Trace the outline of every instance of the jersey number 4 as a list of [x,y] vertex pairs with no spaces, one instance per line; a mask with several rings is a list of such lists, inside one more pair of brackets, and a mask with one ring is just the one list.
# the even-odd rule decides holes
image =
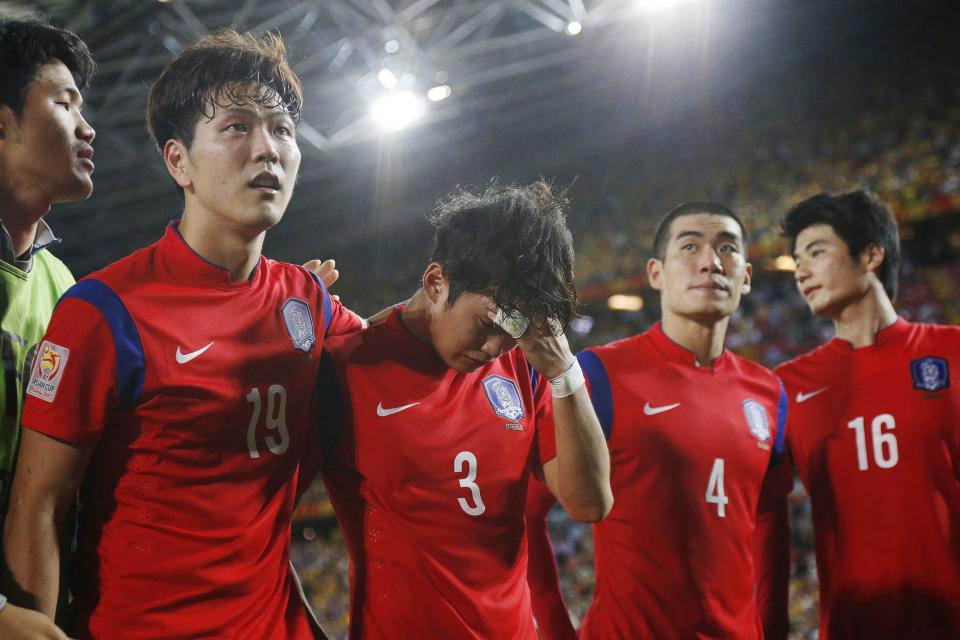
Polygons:
[[[289,445],[289,435],[285,414],[287,399],[286,391],[283,385],[275,384],[269,387],[267,393],[267,409],[265,417],[266,430],[274,432],[266,436],[265,441],[270,452],[276,455],[281,455],[286,452]],[[255,460],[261,456],[257,443],[257,434],[262,407],[261,390],[255,386],[245,397],[248,403],[253,405],[252,413],[247,432],[247,444],[250,457]]]
[[716,458],[713,465],[709,478],[705,495],[706,502],[712,504],[716,504],[718,517],[725,517],[725,509],[730,499],[726,495],[724,489],[724,458]]
[[[892,432],[895,428],[895,418],[890,414],[881,414],[874,417],[871,423],[871,435],[874,464],[881,469],[889,469],[897,464],[899,457],[897,438]],[[858,469],[865,472],[869,467],[865,428],[865,420],[862,416],[849,421],[847,426],[855,431]]]

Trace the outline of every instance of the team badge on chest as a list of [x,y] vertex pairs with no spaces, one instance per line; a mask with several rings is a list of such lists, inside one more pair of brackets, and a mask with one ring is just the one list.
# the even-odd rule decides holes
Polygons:
[[757,401],[748,399],[743,402],[743,410],[750,432],[759,442],[763,443],[769,441],[771,436],[767,414],[762,405]]
[[282,305],[282,313],[286,329],[291,339],[295,349],[305,352],[309,352],[316,340],[312,318],[309,307],[304,301],[294,298],[290,298]]
[[497,375],[490,375],[483,379],[482,383],[488,399],[497,415],[505,418],[515,423],[525,416],[517,385],[514,381]]
[[942,358],[929,356],[913,360],[910,365],[913,387],[917,389],[932,392],[949,387],[949,370],[947,361]]

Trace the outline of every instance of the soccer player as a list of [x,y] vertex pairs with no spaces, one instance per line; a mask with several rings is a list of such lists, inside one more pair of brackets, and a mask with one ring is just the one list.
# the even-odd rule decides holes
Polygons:
[[256,36],[224,29],[185,48],[163,71],[148,97],[148,127],[184,200],[182,216],[158,242],[86,278],[69,290],[56,308],[31,372],[23,421],[25,429],[6,531],[6,550],[14,578],[41,612],[53,612],[58,587],[56,538],[67,504],[81,489],[76,634],[83,637],[164,638],[206,637],[312,638],[311,620],[289,568],[289,530],[303,443],[316,409],[315,381],[324,337],[358,329],[363,321],[330,298],[321,282],[302,268],[269,260],[260,254],[265,232],[279,222],[291,197],[301,158],[294,135],[302,100],[299,80],[287,64],[283,42],[275,35]]
[[431,217],[437,233],[434,253],[422,276],[422,287],[383,323],[351,338],[329,340],[330,366],[320,388],[341,390],[322,406],[343,406],[325,419],[325,440],[334,442],[324,476],[343,528],[351,561],[351,638],[502,638],[532,640],[536,638],[527,586],[524,505],[531,473],[539,475],[575,519],[594,521],[603,517],[611,505],[608,452],[583,384],[582,373],[560,329],[566,326],[575,309],[572,240],[565,223],[565,201],[543,182],[524,187],[493,187],[479,195],[463,193],[444,202]]
[[596,581],[593,603],[585,618],[580,637],[587,639],[785,638],[787,629],[785,591],[769,591],[775,583],[754,571],[757,565],[785,570],[789,541],[772,539],[774,523],[787,517],[784,498],[791,480],[777,471],[783,448],[786,397],[774,373],[723,348],[729,320],[750,288],[752,268],[747,261],[747,238],[743,224],[730,209],[712,202],[698,201],[681,204],[666,215],[655,234],[654,255],[647,263],[648,282],[660,293],[662,320],[647,332],[578,353],[596,410],[608,442],[615,504],[607,519],[593,527]]
[[836,334],[828,343],[777,368],[791,400],[788,442],[792,461],[811,498],[820,591],[820,637],[824,640],[918,638],[940,640],[960,638],[960,392],[953,376],[960,370],[960,328],[915,324],[898,317],[892,303],[896,295],[900,252],[897,225],[888,208],[872,194],[856,191],[838,195],[822,193],[796,204],[786,215],[783,228],[797,263],[795,277],[798,290],[814,315],[833,320]]
[[[75,282],[68,268],[47,250],[59,241],[43,218],[54,204],[86,199],[92,191],[94,131],[81,114],[83,103],[81,93],[93,74],[94,62],[84,42],[73,33],[40,22],[0,20],[0,138],[0,300],[0,351],[3,359],[4,383],[0,388],[0,522],[6,512],[11,478],[20,437],[24,371],[44,333],[57,300]],[[0,609],[0,638],[30,637],[31,632],[43,637],[62,637],[47,617],[7,604]]]

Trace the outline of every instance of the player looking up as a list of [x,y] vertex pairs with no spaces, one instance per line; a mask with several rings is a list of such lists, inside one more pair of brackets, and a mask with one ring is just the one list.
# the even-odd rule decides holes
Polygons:
[[796,204],[787,214],[782,226],[797,263],[795,277],[798,290],[814,315],[832,320],[837,334],[827,343],[777,368],[791,398],[789,444],[792,461],[811,498],[820,591],[820,637],[824,640],[918,638],[940,640],[960,638],[960,393],[950,374],[960,371],[960,328],[912,323],[898,317],[892,302],[896,297],[900,252],[897,224],[887,206],[870,193],[856,191],[837,195],[822,193]]
[[56,309],[32,370],[24,416],[24,439],[4,542],[13,577],[39,610],[52,614],[58,586],[56,537],[67,505],[80,489],[78,617],[73,632],[83,637],[165,638],[190,637],[314,638],[310,619],[289,568],[290,522],[303,443],[316,408],[315,381],[324,337],[357,329],[363,321],[330,298],[322,284],[304,269],[264,258],[260,253],[266,231],[280,221],[291,197],[301,158],[294,133],[303,102],[299,79],[288,66],[281,38],[222,30],[187,47],[164,69],[148,97],[148,125],[169,172],[185,198],[181,220],[171,223],[160,241],[89,276],[68,291]]
[[768,587],[777,584],[754,570],[757,565],[787,570],[789,541],[772,539],[773,524],[786,518],[785,497],[791,479],[778,471],[783,446],[786,399],[778,379],[769,370],[724,350],[724,340],[729,320],[750,288],[752,268],[747,259],[747,236],[740,219],[726,207],[712,202],[683,203],[668,213],[658,227],[647,273],[650,285],[660,292],[662,320],[647,332],[578,353],[610,451],[614,507],[607,518],[593,527],[596,581],[593,601],[581,630],[581,638],[594,639],[785,638],[787,629],[785,590],[774,593]]
[[341,392],[323,403],[325,407],[343,406],[324,420],[325,441],[334,443],[323,474],[343,527],[351,561],[351,638],[536,638],[527,586],[524,508],[531,473],[539,475],[575,520],[599,521],[611,507],[608,454],[575,360],[561,331],[575,312],[572,239],[565,223],[565,200],[542,181],[526,187],[493,187],[481,194],[460,193],[445,201],[430,218],[436,229],[436,245],[419,290],[383,323],[349,339],[329,340],[330,369],[320,388]]

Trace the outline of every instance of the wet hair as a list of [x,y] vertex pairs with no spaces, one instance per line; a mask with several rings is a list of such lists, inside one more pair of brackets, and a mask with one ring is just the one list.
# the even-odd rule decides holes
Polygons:
[[575,314],[578,301],[573,278],[574,253],[571,233],[566,224],[568,201],[565,194],[544,181],[540,180],[527,186],[503,186],[494,184],[479,194],[461,190],[440,203],[427,219],[436,228],[436,239],[431,261],[441,264],[449,284],[448,305],[452,305],[464,293],[491,292],[495,303],[507,312],[517,309],[526,315],[534,326],[544,330],[548,321],[558,322],[565,329]]
[[782,224],[782,235],[788,239],[792,253],[796,253],[796,241],[800,233],[808,227],[820,224],[829,225],[844,242],[853,258],[858,259],[867,247],[874,245],[884,248],[884,259],[877,273],[889,298],[894,301],[897,293],[900,258],[900,246],[897,222],[886,204],[874,194],[863,190],[837,194],[822,192],[798,203],[788,211]]
[[201,117],[212,119],[217,109],[250,102],[267,109],[282,107],[296,123],[300,118],[302,106],[302,93],[300,79],[287,63],[285,46],[279,34],[267,33],[260,35],[223,28],[201,39],[184,49],[164,69],[150,90],[147,102],[147,120],[148,130],[158,149],[162,150],[168,139],[179,139],[189,148],[192,144],[196,125]]
[[70,72],[78,88],[82,90],[87,86],[95,70],[95,63],[86,44],[75,33],[38,21],[17,21],[0,18],[0,89],[0,104],[10,107],[18,117],[22,115],[28,90],[42,66],[56,60],[62,62]]
[[653,248],[653,256],[662,262],[666,256],[667,246],[670,240],[672,224],[677,218],[693,215],[706,214],[727,217],[736,222],[740,230],[744,251],[748,242],[748,233],[741,219],[729,208],[719,203],[703,200],[684,202],[670,210],[661,220],[656,230]]

